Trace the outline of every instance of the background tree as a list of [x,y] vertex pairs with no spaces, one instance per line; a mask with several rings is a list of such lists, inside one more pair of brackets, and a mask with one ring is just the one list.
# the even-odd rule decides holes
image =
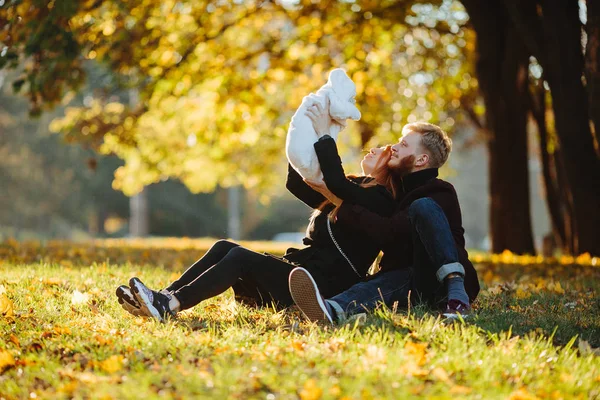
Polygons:
[[[126,162],[116,173],[114,185],[128,194],[136,193],[144,186],[171,177],[182,180],[192,191],[209,191],[219,184],[269,188],[285,165],[282,149],[287,125],[302,96],[322,85],[331,66],[344,66],[357,84],[364,119],[342,137],[342,146],[357,147],[396,139],[402,124],[418,119],[433,120],[450,130],[457,121],[461,104],[474,104],[474,37],[461,4],[450,1],[423,3],[411,1],[299,2],[254,1],[238,4],[204,1],[193,2],[140,0],[127,2],[65,1],[58,5],[22,0],[0,10],[9,23],[2,33],[3,61],[10,66],[25,64],[24,75],[14,85],[29,95],[34,113],[80,87],[86,63],[100,62],[114,72],[117,87],[140,89],[139,107],[130,107],[126,97],[103,90],[85,106],[72,108],[52,126],[69,140],[86,143],[104,153],[117,155]],[[497,14],[477,9],[476,2],[465,0],[479,43],[478,74],[487,112],[485,124],[490,155],[493,249],[532,252],[527,175],[526,119],[531,107],[527,102],[529,56],[535,55],[554,94],[583,71],[583,63],[564,61],[582,59],[581,46],[572,46],[581,33],[577,4],[564,7],[540,1],[537,8],[510,1],[493,1],[490,6]],[[581,219],[595,199],[594,187],[574,174],[597,165],[591,132],[580,124],[590,119],[579,112],[576,125],[570,126],[566,117],[571,105],[553,98],[552,104],[569,193],[573,218],[573,251],[595,251],[589,222]],[[544,26],[546,37],[553,38],[552,23],[565,24],[564,45],[576,56],[550,62],[559,53],[530,32],[530,26]],[[565,89],[571,96],[586,97],[585,87],[576,84]],[[581,162],[572,156],[586,145]],[[490,33],[489,26],[496,26],[503,35]],[[564,10],[566,19],[552,20]],[[578,127],[575,136],[567,134],[573,126]],[[482,42],[495,46],[491,51]]]
[[[525,47],[528,56],[533,57],[543,71],[545,81],[551,94],[551,101],[556,139],[552,144],[554,148],[561,149],[556,154],[558,161],[555,165],[558,177],[565,176],[558,188],[566,195],[559,197],[549,196],[549,208],[554,211],[553,221],[558,237],[563,237],[563,245],[569,252],[600,254],[600,243],[595,237],[595,231],[600,223],[600,214],[596,211],[600,200],[600,161],[597,138],[590,128],[596,118],[589,113],[597,108],[589,105],[589,98],[597,102],[594,74],[597,58],[595,54],[598,25],[597,11],[592,4],[592,20],[587,21],[587,29],[592,37],[588,50],[588,69],[584,69],[584,47],[582,43],[583,26],[581,16],[585,14],[585,2],[540,1],[520,2],[511,0],[486,2],[485,8],[477,1],[463,0],[478,36],[480,51],[496,45],[488,33],[490,25],[497,23],[499,15],[506,26],[520,38]],[[513,79],[504,82],[505,86],[523,88],[523,75],[518,75]],[[563,228],[557,218],[557,209],[567,211]],[[488,113],[493,109],[492,105],[495,100],[485,96]],[[512,120],[522,120],[517,113],[506,117]],[[548,129],[541,126],[540,133],[547,136]],[[543,123],[538,110],[536,121]],[[512,101],[517,102],[524,97],[514,97]],[[479,63],[489,67],[481,57]],[[480,72],[479,76],[483,90],[483,78]],[[491,9],[496,10],[494,15],[487,13]],[[586,72],[589,81],[585,82],[584,76]],[[547,182],[546,187],[553,186]],[[537,104],[545,105],[545,101]]]

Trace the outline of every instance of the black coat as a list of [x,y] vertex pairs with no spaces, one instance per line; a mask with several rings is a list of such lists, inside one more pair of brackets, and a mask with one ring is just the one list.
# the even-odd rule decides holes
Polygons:
[[[332,233],[339,246],[355,267],[357,274],[342,255],[333,242],[327,229],[327,215],[335,207],[330,203],[326,203],[324,196],[314,190],[304,182],[301,176],[289,165],[286,186],[289,191],[310,207],[316,210],[310,220],[303,243],[309,246],[302,249],[289,249],[284,258],[289,261],[302,266],[311,272],[325,297],[330,297],[343,291],[366,278],[367,272],[379,253],[380,247],[368,234],[347,229],[336,223],[330,222]],[[334,139],[326,137],[314,144],[325,180],[330,190],[344,200],[361,205],[375,214],[390,217],[397,205],[392,196],[385,188],[379,185],[366,188],[360,187],[360,184],[373,178],[363,177],[346,178]]]
[[433,199],[442,209],[448,220],[453,237],[458,251],[459,261],[465,269],[465,290],[473,302],[480,290],[477,274],[469,258],[465,247],[464,230],[462,226],[462,215],[456,192],[452,184],[437,178],[438,170],[433,168],[412,173],[404,177],[400,183],[401,192],[398,197],[398,205],[391,218],[383,217],[360,205],[344,202],[337,213],[338,225],[344,225],[347,229],[366,234],[381,248],[384,254],[380,264],[382,272],[389,270],[410,267],[413,262],[412,230],[408,215],[408,209],[414,200],[426,197]]

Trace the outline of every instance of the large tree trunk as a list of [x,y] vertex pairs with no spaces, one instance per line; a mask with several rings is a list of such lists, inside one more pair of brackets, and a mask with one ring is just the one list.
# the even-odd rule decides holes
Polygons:
[[[589,111],[593,124],[596,141],[596,146],[600,137],[600,43],[600,4],[594,1],[586,1],[587,11],[587,21],[586,25],[587,39],[585,65],[587,87],[589,103]],[[595,148],[598,152],[598,147]]]
[[543,24],[546,37],[547,63],[543,66],[552,94],[556,128],[559,139],[565,173],[571,189],[576,234],[574,248],[575,253],[589,252],[594,255],[600,255],[600,240],[596,237],[600,224],[600,160],[596,152],[589,122],[588,99],[582,80],[583,68],[583,55],[581,47],[581,24],[579,20],[577,1],[550,1],[544,4],[544,13]]
[[[565,186],[559,186],[559,176],[556,162],[558,155],[558,147],[553,145],[551,150],[549,143],[550,132],[548,132],[546,118],[546,107],[545,102],[546,90],[541,84],[539,87],[534,88],[531,97],[531,112],[538,128],[538,137],[540,149],[540,156],[542,167],[542,176],[544,184],[547,204],[549,211],[553,234],[557,243],[559,243],[563,249],[569,253],[573,252],[572,245],[572,232],[565,229],[566,221],[571,221],[571,216],[565,194],[571,191],[559,190]],[[568,231],[569,237],[566,236]]]
[[492,244],[492,251],[500,252],[506,249],[519,254],[535,252],[533,240],[530,209],[527,140],[527,115],[528,111],[526,99],[528,76],[528,56],[508,18],[501,3],[497,2],[482,2],[478,0],[463,0],[477,34],[477,47],[478,51],[477,70],[480,89],[483,95],[485,104],[485,126],[489,133],[489,174],[491,203],[490,208],[490,220]]

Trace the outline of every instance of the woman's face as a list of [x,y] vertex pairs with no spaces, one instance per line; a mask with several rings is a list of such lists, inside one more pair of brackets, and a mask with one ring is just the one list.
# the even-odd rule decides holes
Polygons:
[[378,148],[373,148],[366,154],[361,162],[361,167],[364,175],[370,175],[374,171],[380,160],[384,151],[385,147],[380,147]]

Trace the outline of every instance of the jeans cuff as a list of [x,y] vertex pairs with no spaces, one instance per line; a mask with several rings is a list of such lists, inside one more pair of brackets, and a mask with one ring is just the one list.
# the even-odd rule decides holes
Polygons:
[[331,306],[331,308],[335,311],[336,317],[333,323],[338,322],[343,322],[346,318],[346,314],[342,307],[336,302],[332,300],[325,300],[327,304]]
[[453,273],[458,273],[464,276],[465,275],[465,271],[463,265],[458,262],[452,262],[454,263],[445,264],[437,270],[436,275],[436,277],[440,283],[441,282],[450,274]]

